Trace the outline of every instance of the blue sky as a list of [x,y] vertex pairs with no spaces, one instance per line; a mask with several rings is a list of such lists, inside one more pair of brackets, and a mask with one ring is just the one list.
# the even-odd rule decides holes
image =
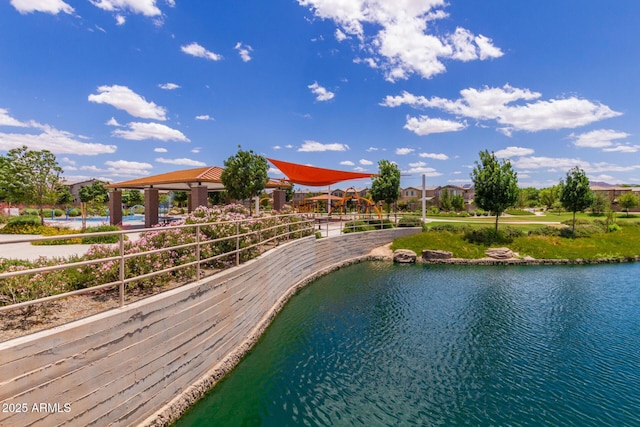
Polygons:
[[[469,184],[469,175],[480,150],[489,149],[512,162],[522,186],[546,187],[557,183],[571,167],[581,166],[593,182],[640,183],[640,53],[640,2],[633,0],[606,2],[591,0],[536,1],[388,0],[250,0],[239,1],[133,0],[12,0],[0,2],[0,153],[23,145],[54,152],[70,181],[99,177],[114,182],[170,171],[208,165],[220,165],[241,146],[268,157],[335,169],[376,172],[379,159],[395,161],[403,172],[402,186],[419,186],[425,173],[428,185]],[[281,177],[276,169],[270,176]]]

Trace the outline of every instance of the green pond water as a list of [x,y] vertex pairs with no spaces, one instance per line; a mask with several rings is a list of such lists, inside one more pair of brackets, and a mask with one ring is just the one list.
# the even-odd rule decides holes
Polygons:
[[204,398],[177,422],[178,426],[312,426],[320,425],[525,426],[640,426],[640,264],[593,266],[525,267],[411,266],[377,262],[368,262],[347,267],[315,281],[292,298],[248,356]]

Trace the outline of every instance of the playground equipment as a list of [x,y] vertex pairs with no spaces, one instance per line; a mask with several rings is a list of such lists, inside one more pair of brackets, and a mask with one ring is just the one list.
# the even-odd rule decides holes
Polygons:
[[370,215],[373,210],[380,220],[382,217],[382,212],[376,204],[370,199],[359,195],[355,188],[351,187],[344,191],[344,196],[339,200],[335,204],[329,212],[329,217],[336,211],[338,211],[340,215],[347,213],[347,203],[352,200],[356,200],[356,207],[359,213],[360,213],[363,208],[366,215]]
[[[329,216],[337,213],[342,216],[347,214],[348,203],[355,200],[355,206],[353,206],[357,213],[369,215],[373,213],[380,219],[382,218],[382,212],[376,204],[371,200],[365,197],[359,195],[355,188],[351,187],[344,192],[344,197],[339,197],[331,195],[332,205],[333,205],[329,211]],[[317,212],[318,202],[322,202],[326,203],[327,199],[326,195],[311,197],[307,198],[303,201],[293,204],[296,211],[300,213],[313,213]]]

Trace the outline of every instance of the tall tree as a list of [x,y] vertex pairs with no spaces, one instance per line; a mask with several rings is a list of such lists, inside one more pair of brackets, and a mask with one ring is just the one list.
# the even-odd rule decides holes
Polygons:
[[455,194],[451,199],[451,203],[452,207],[456,212],[460,212],[464,210],[465,209],[464,202],[464,196],[461,194]]
[[593,193],[589,187],[590,183],[588,178],[583,170],[576,166],[572,169],[568,171],[564,180],[560,182],[559,200],[565,209],[573,213],[572,234],[573,238],[575,235],[575,220],[577,211],[581,211],[591,206],[593,202]]
[[[230,197],[237,200],[242,200],[253,197],[258,196],[266,186],[268,179],[268,165],[267,161],[263,156],[256,154],[251,150],[245,151],[238,145],[238,152],[224,161],[224,169],[221,178],[227,192]],[[252,213],[252,204],[250,204],[250,212]]]
[[390,206],[400,197],[400,171],[395,163],[383,159],[378,162],[379,170],[378,176],[373,179],[371,191],[371,197],[374,202],[384,201],[387,205],[387,216],[390,212]]
[[637,206],[639,202],[637,197],[631,192],[625,192],[616,199],[620,207],[626,212],[626,216],[629,217],[629,209],[633,208]]
[[90,185],[80,187],[79,191],[79,196],[81,203],[82,225],[83,231],[86,227],[86,205],[88,202],[92,209],[101,204],[105,203],[108,199],[108,190],[104,187],[104,183],[96,180]]
[[611,207],[611,203],[608,195],[605,192],[595,191],[593,201],[591,207],[592,213],[595,215],[600,215],[606,212]]
[[449,212],[452,208],[452,198],[450,193],[447,188],[445,188],[441,191],[440,191],[438,199],[439,205],[440,210]]
[[558,201],[559,190],[559,186],[552,186],[552,187],[541,189],[539,193],[539,200],[542,205],[546,206],[547,210],[551,210],[556,202]]
[[513,206],[517,203],[519,195],[519,190],[517,184],[517,174],[512,168],[509,160],[504,160],[500,163],[493,152],[489,153],[487,149],[479,153],[480,159],[480,163],[476,161],[475,166],[471,174],[475,189],[474,203],[482,209],[489,211],[496,217],[495,222],[495,230],[497,234],[499,216],[508,208]]
[[15,203],[33,204],[38,207],[42,223],[44,223],[43,208],[44,204],[55,204],[59,197],[59,190],[61,186],[61,175],[63,171],[57,162],[54,154],[47,150],[37,151],[29,150],[27,146],[8,150],[6,157],[0,163],[2,170],[0,177],[0,186],[3,190],[6,200]]

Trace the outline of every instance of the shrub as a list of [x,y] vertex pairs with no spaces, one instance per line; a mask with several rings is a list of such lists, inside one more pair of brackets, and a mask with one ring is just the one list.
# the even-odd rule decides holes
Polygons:
[[460,233],[464,232],[470,228],[467,226],[462,225],[446,224],[438,224],[440,225],[430,226],[428,227],[428,231],[435,232],[445,232]]
[[413,216],[404,216],[399,220],[398,225],[398,227],[420,227],[422,226],[422,222],[421,218]]
[[35,216],[39,216],[39,212],[37,209],[29,208],[24,208],[20,213],[20,215]]
[[[78,234],[78,231],[72,229],[56,227],[50,227],[46,226],[42,228],[40,234],[46,237],[53,236],[61,236],[74,234]],[[80,238],[72,238],[68,239],[59,239],[53,240],[35,241],[31,242],[32,245],[41,246],[63,245],[70,244],[77,244],[81,242]]]
[[343,228],[342,232],[345,233],[359,232],[368,231],[373,231],[375,228],[371,226],[366,222],[362,220],[357,220],[353,221],[348,221]]
[[533,213],[529,211],[520,209],[509,209],[504,212],[507,214],[516,216],[521,215],[532,215]]
[[[82,237],[81,243],[86,244],[111,244],[119,242],[119,235],[115,234],[114,235],[102,236]],[[85,230],[85,233],[95,233],[113,231],[120,231],[120,227],[113,225],[100,225],[102,226],[90,227]]]
[[41,225],[41,220],[39,216],[28,215],[12,216],[7,224],[0,231],[3,234],[40,234],[44,226]]
[[613,232],[620,231],[621,229],[619,225],[614,223],[609,225],[608,230],[609,232]]
[[69,210],[69,216],[72,217],[76,217],[81,216],[81,210],[77,208],[73,208]]
[[560,236],[561,234],[561,229],[557,227],[548,226],[544,226],[544,227],[537,228],[530,231],[529,230],[529,235],[534,236]]
[[464,233],[464,239],[472,243],[485,245],[489,245],[495,243],[511,243],[515,238],[524,236],[524,233],[519,229],[511,227],[504,227],[496,232],[494,228],[482,227],[484,228],[473,228],[467,229]]

